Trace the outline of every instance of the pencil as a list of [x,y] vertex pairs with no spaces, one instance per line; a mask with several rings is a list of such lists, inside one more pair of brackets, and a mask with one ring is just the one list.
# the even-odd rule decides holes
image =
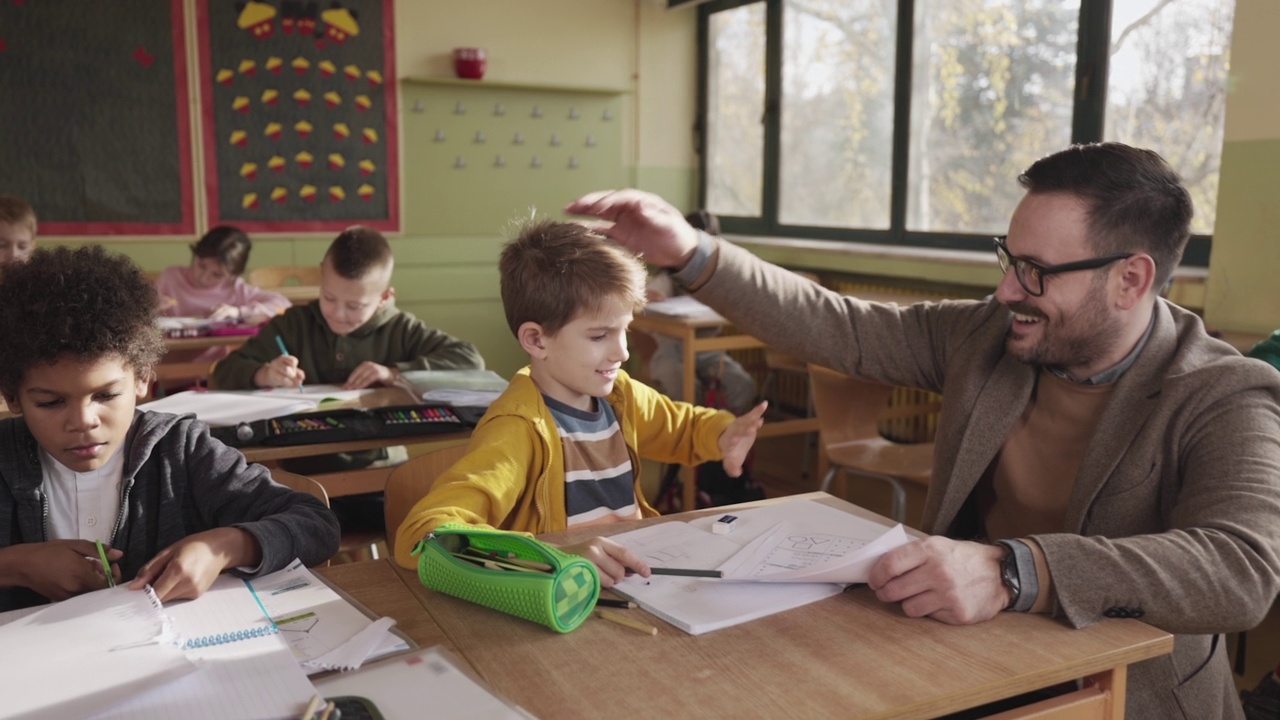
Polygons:
[[314,720],[316,712],[324,701],[322,697],[318,694],[313,696],[306,709],[300,717],[300,720]]
[[98,553],[106,578],[109,587],[116,587],[113,575],[106,553],[105,549],[101,540],[97,540],[96,543]]
[[[277,346],[280,350],[282,355],[290,355],[290,354],[281,336],[277,334],[275,338]],[[303,390],[303,386],[301,382],[298,387],[299,391],[302,392]]]
[[318,720],[329,720],[336,707],[336,703],[330,699],[326,704]]
[[651,575],[662,575],[713,578],[723,578],[723,572],[718,570],[711,570],[680,568],[664,567],[658,567],[654,566],[650,568]]
[[597,609],[596,613],[598,617],[636,630],[652,636],[656,635],[659,630],[655,627],[647,624],[630,618],[609,610]]
[[637,605],[632,601],[601,597],[597,601],[597,606],[625,609],[634,609]]

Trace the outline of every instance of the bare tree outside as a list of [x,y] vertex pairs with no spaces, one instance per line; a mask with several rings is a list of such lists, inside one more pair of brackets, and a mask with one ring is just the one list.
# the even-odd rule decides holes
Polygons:
[[1105,138],[1152,149],[1162,154],[1182,176],[1196,207],[1192,231],[1204,234],[1213,233],[1219,179],[1234,0],[1114,0],[1106,113]]
[[706,156],[707,179],[706,208],[719,215],[757,217],[761,214],[763,190],[763,166],[765,74],[765,4],[755,3],[712,15],[709,32],[708,104],[707,115]]

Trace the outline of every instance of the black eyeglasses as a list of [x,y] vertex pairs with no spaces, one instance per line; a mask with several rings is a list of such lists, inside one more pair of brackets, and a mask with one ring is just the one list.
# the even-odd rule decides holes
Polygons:
[[1009,251],[1005,243],[1006,235],[993,238],[1001,272],[1007,273],[1012,266],[1015,272],[1015,276],[1024,290],[1029,294],[1036,297],[1042,296],[1044,292],[1044,277],[1060,273],[1101,268],[1111,263],[1131,257],[1135,253],[1128,253],[1105,256],[1048,266],[1044,266],[1027,259],[1014,256]]

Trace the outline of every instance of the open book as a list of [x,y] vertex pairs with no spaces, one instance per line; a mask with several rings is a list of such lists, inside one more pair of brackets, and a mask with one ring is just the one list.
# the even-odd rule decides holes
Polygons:
[[291,388],[273,388],[248,391],[212,391],[194,390],[180,392],[137,406],[142,410],[183,414],[190,413],[211,426],[233,426],[243,422],[252,422],[315,409],[323,402],[351,400],[374,389],[346,390],[337,385],[303,385],[301,389]]
[[711,533],[718,516],[714,515],[683,523],[674,520],[610,537],[641,555],[650,566],[721,570],[723,579],[666,576],[630,577],[613,587],[649,612],[692,634],[696,635],[784,611],[840,593],[847,584],[865,582],[872,565],[883,553],[910,541],[901,524],[891,528],[813,501],[800,500],[737,512],[733,532],[724,536]]
[[486,407],[504,391],[508,384],[507,380],[491,370],[422,370],[402,372],[397,383],[425,402],[446,404],[456,407]]

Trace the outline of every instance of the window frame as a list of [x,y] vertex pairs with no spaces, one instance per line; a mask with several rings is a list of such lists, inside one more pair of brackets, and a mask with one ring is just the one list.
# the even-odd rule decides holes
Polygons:
[[[734,234],[826,240],[909,247],[990,252],[991,232],[969,233],[906,230],[908,169],[909,161],[914,0],[898,0],[894,66],[894,100],[889,219],[888,230],[794,225],[779,223],[782,73],[783,0],[710,0],[697,7],[697,117],[695,121],[695,151],[698,157],[698,203],[705,207],[707,192],[706,137],[708,126],[708,98],[710,59],[710,18],[713,14],[757,3],[765,3],[765,98],[763,112],[764,136],[761,217],[719,216],[723,232]],[[1071,143],[1099,142],[1103,140],[1112,9],[1112,0],[1080,0],[1074,101],[1071,128]],[[1212,243],[1212,235],[1193,234],[1183,255],[1182,267],[1207,267]]]

